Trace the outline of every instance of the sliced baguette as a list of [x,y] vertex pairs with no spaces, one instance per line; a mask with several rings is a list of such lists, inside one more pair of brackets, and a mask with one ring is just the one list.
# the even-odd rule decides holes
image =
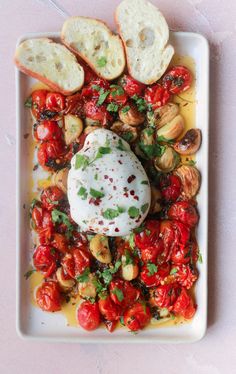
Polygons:
[[169,35],[169,30],[165,19],[160,11],[152,4],[145,0],[123,0],[116,9],[115,18],[119,31],[125,47],[127,60],[128,70],[132,77],[145,84],[151,84],[157,81],[163,75],[167,68],[174,53],[174,48],[168,43]]
[[37,39],[29,39],[21,43],[17,48],[15,54],[15,64],[21,71],[41,81],[50,87],[53,91],[59,91],[64,94],[67,95],[71,94],[79,90],[82,86],[84,82],[84,71],[80,64],[77,61],[76,57],[64,46],[46,38],[39,38]]
[[77,16],[67,19],[64,23],[61,34],[61,39],[64,44],[75,53],[85,60],[96,73],[103,78],[111,81],[121,75],[125,67],[125,55],[122,42],[119,36],[113,34],[104,22],[95,19]]

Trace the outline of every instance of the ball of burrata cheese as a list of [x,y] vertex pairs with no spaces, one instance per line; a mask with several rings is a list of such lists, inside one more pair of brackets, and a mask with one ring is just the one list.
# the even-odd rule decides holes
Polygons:
[[140,162],[130,148],[129,144],[120,137],[111,131],[102,128],[95,130],[87,136],[83,148],[71,159],[71,167],[68,177],[68,198],[70,206],[70,211],[72,218],[79,226],[80,231],[85,232],[104,234],[108,236],[126,236],[134,229],[140,226],[148,213],[150,207],[151,193],[149,181],[145,171]]

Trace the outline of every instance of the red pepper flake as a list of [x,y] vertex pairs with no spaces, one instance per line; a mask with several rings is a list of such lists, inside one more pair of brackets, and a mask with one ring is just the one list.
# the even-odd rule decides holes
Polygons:
[[133,190],[131,190],[130,193],[131,196],[134,196],[135,195],[135,191]]
[[96,206],[99,206],[101,202],[101,199],[99,198],[90,198],[89,203],[89,204],[93,205],[92,204]]
[[113,186],[113,190],[117,190],[117,187],[115,186]]
[[104,225],[104,223],[101,219],[101,221],[98,221],[99,226],[100,225]]
[[134,197],[135,200],[139,201],[139,198],[136,194]]
[[127,192],[126,193],[125,191],[124,196],[128,198],[129,196]]
[[109,178],[108,175],[104,175],[104,179],[108,179]]
[[124,163],[120,160],[118,160],[119,164],[123,164]]
[[115,232],[119,232],[120,230],[117,228],[115,228]]
[[130,183],[137,178],[136,177],[135,175],[130,175],[127,180],[128,183]]
[[113,178],[109,178],[109,180],[112,184],[113,181]]
[[111,225],[116,224],[114,223],[116,222],[112,221],[108,224]]

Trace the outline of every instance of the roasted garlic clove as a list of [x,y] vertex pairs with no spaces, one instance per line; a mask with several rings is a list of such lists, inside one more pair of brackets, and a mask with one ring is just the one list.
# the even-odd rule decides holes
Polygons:
[[176,151],[182,155],[191,155],[197,152],[200,147],[201,143],[201,130],[199,129],[193,129],[195,128],[188,130],[181,140],[175,143],[174,148]]
[[200,187],[201,180],[201,176],[200,173],[197,168],[192,166],[186,165],[182,165],[182,166],[175,170],[174,173],[176,175],[181,179],[182,187],[182,196],[187,199],[190,199],[194,197],[197,193]]
[[164,153],[160,157],[156,157],[154,160],[154,165],[157,170],[162,172],[167,173],[172,171],[176,168],[180,161],[180,156],[174,151],[172,147],[170,147],[166,146]]
[[115,121],[111,127],[111,130],[121,137],[129,143],[130,143],[134,142],[137,138],[138,135],[137,130],[136,128],[124,123],[120,121]]
[[138,111],[137,107],[135,105],[131,104],[130,104],[119,110],[119,117],[122,122],[128,125],[133,126],[138,126],[144,122],[145,118],[144,114]]
[[84,134],[88,135],[89,134],[97,129],[102,128],[98,126],[88,125],[90,126],[86,126],[84,130]]
[[139,267],[138,266],[135,262],[127,264],[127,258],[124,254],[121,259],[122,260],[121,273],[123,279],[129,281],[130,281],[134,279],[138,276],[139,271]]
[[175,117],[170,121],[164,125],[164,126],[157,130],[157,135],[158,137],[162,137],[167,140],[170,140],[178,138],[180,136],[184,129],[184,120],[182,116],[180,115],[178,115]]
[[150,214],[154,214],[160,212],[162,208],[161,204],[162,196],[160,190],[158,190],[155,186],[151,185],[151,203],[149,212]]
[[63,268],[61,267],[59,267],[56,272],[56,274],[57,280],[60,286],[64,291],[68,291],[72,289],[75,284],[75,281],[72,279],[65,279],[65,277],[63,275]]
[[152,112],[152,111],[147,113],[147,115],[148,123],[152,126],[156,126],[158,129],[174,119],[179,113],[179,106],[176,104],[172,103],[168,103],[168,104],[156,109]]
[[70,144],[78,138],[81,134],[83,130],[83,124],[82,120],[78,117],[74,115],[70,114],[68,114],[64,116],[65,136],[65,141],[66,145],[69,145]]
[[98,261],[102,263],[108,264],[110,263],[112,259],[110,249],[109,250],[108,238],[105,236],[100,234],[96,234],[92,239],[90,242],[90,250],[92,254]]
[[96,290],[96,276],[92,273],[88,275],[88,279],[87,280],[83,282],[79,282],[78,287],[79,295],[84,298],[95,298],[96,296],[97,291]]
[[65,168],[64,168],[53,174],[52,179],[52,185],[54,185],[61,189],[64,193],[67,193],[67,181],[69,169]]

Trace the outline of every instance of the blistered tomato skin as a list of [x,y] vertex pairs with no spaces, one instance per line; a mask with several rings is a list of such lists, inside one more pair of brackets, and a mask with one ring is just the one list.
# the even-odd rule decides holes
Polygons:
[[100,324],[100,314],[98,304],[97,302],[93,303],[92,303],[88,301],[84,301],[79,307],[77,314],[77,317],[79,325],[84,329],[88,331],[92,331],[98,328]]
[[193,205],[188,201],[180,201],[171,205],[171,206],[167,213],[169,218],[172,219],[179,221],[188,226],[192,228],[196,226],[199,220],[199,216],[197,211],[194,205]]
[[60,311],[61,309],[61,298],[60,291],[59,287],[57,283],[53,281],[49,281],[41,284],[38,288],[36,292],[36,301],[38,305],[43,311],[52,312]]
[[172,94],[177,94],[181,92],[183,92],[189,89],[192,83],[193,78],[191,73],[187,67],[183,66],[174,66],[165,74],[162,80],[162,83],[165,88]]
[[146,286],[148,287],[152,287],[157,286],[169,275],[170,271],[170,265],[169,263],[165,263],[160,266],[156,266],[156,271],[152,271],[149,269],[152,269],[148,264],[143,266],[141,273],[141,279]]
[[143,302],[136,302],[136,303],[126,310],[124,314],[124,322],[127,328],[132,331],[137,331],[142,329],[149,324],[149,323],[151,319],[151,314],[149,306],[148,306]]
[[36,248],[36,249],[33,256],[33,262],[35,267],[37,271],[39,271],[43,274],[45,278],[51,276],[55,271],[57,267],[57,262],[59,261],[60,257],[58,252],[52,246],[46,245],[41,245]]
[[155,288],[153,292],[153,300],[155,304],[155,305],[161,308],[167,308],[170,312],[173,308],[174,304],[175,303],[180,292],[180,286],[179,286],[176,283],[172,284],[161,285]]
[[163,197],[166,202],[175,202],[179,197],[181,193],[182,186],[181,185],[181,181],[179,177],[174,175],[168,175],[166,176],[162,176],[162,178],[160,184],[160,190]]
[[37,141],[43,141],[58,140],[62,140],[63,134],[61,129],[56,121],[46,121],[46,120],[40,122],[34,126],[34,136]]
[[175,275],[175,279],[179,284],[187,289],[190,289],[196,281],[198,277],[197,270],[194,268],[190,267],[190,265],[188,264],[183,264],[181,265],[176,265],[174,266],[175,272],[174,277]]
[[85,270],[87,268],[90,266],[90,256],[88,252],[85,248],[81,247],[82,248],[72,248],[70,249],[70,253],[67,253],[63,258],[61,262],[62,265],[64,269],[65,273],[69,274],[71,278],[75,278],[77,276],[82,274]]
[[159,84],[156,84],[156,85],[146,88],[144,97],[146,102],[151,105],[153,109],[159,108],[160,107],[166,104],[170,99],[170,94],[164,87]]
[[173,312],[184,317],[186,319],[192,319],[196,312],[196,310],[197,308],[192,299],[188,294],[185,288],[182,288],[180,293],[173,307]]
[[47,94],[46,99],[46,109],[50,110],[50,111],[58,113],[59,112],[63,111],[65,107],[65,97],[62,95],[63,94],[50,92],[50,93]]
[[65,194],[59,188],[55,186],[50,186],[42,191],[41,196],[41,200],[44,207],[45,208],[50,211],[57,208],[60,204],[61,201],[65,198]]
[[128,75],[124,75],[121,79],[121,85],[123,88],[126,94],[131,97],[135,95],[139,95],[138,96],[142,95],[143,92],[145,88],[145,85],[135,80],[135,79]]
[[48,93],[48,91],[46,90],[36,90],[31,94],[32,102],[32,108],[31,108],[33,116],[37,119],[40,119],[40,115],[46,108],[46,97]]
[[121,314],[121,310],[120,306],[114,303],[109,295],[104,299],[100,299],[98,303],[99,305],[99,309],[102,316],[108,321],[118,321],[120,318]]
[[127,281],[120,279],[114,279],[110,284],[109,288],[110,292],[110,296],[113,302],[123,308],[126,308],[131,305],[139,298],[140,294],[140,290],[139,290],[132,285],[129,281]]

